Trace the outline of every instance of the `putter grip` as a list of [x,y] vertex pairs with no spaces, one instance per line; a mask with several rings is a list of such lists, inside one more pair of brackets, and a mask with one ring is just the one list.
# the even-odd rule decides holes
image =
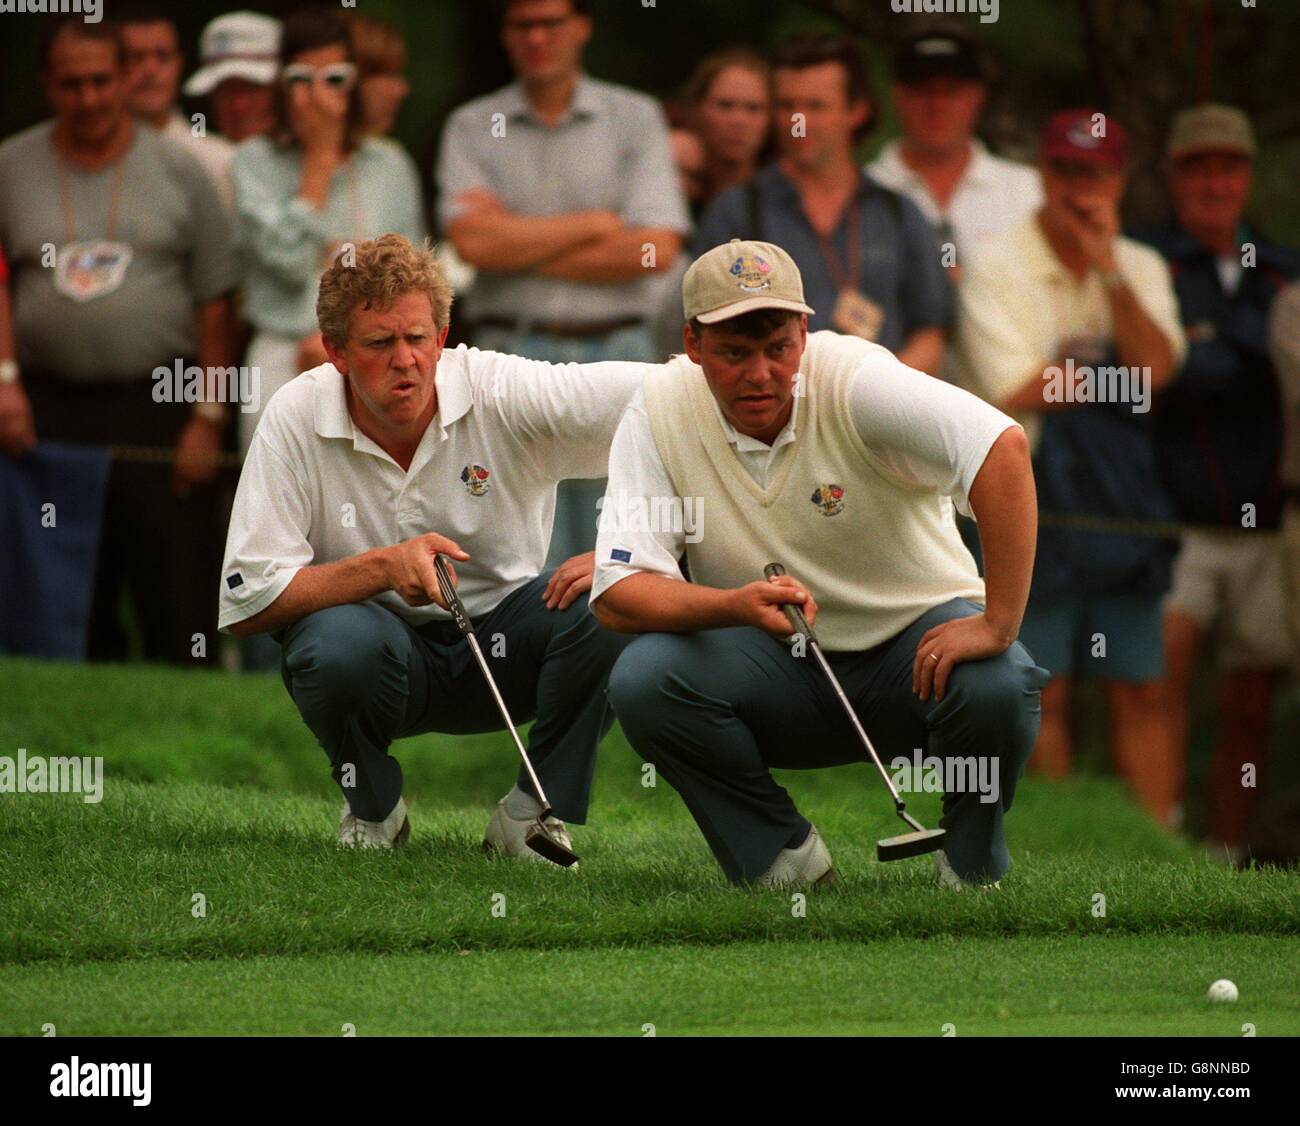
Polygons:
[[435,553],[434,564],[440,590],[461,633],[468,638],[473,632],[473,627],[452,581],[450,572],[444,556],[440,553]]
[[[809,642],[817,640],[800,607],[793,603],[786,603],[781,607],[795,632],[803,635]],[[764,575],[768,580],[786,574],[783,565],[777,562],[771,562],[764,569]]]

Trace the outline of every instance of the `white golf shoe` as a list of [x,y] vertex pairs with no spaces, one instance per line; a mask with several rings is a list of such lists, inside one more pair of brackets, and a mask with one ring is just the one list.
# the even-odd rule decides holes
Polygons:
[[807,839],[797,849],[783,848],[771,866],[756,882],[760,886],[778,888],[808,886],[825,886],[835,883],[836,877],[830,853],[815,826],[810,828]]
[[983,890],[1000,890],[1000,880],[988,884],[976,885],[962,879],[951,866],[943,850],[939,850],[934,854],[935,858],[934,863],[936,879],[940,886],[957,891],[961,891],[968,887],[977,887]]
[[406,804],[400,796],[397,805],[383,821],[375,822],[359,819],[352,813],[346,798],[343,804],[338,832],[338,843],[341,847],[371,849],[391,849],[405,842],[411,832]]
[[[506,809],[506,797],[499,801],[490,818],[486,828],[482,847],[485,852],[496,851],[510,857],[522,857],[546,863],[558,868],[562,867],[533,851],[525,842],[529,828],[535,824],[536,817],[517,819],[509,815]],[[554,838],[572,851],[572,843],[564,822],[553,816],[544,819],[544,825]],[[576,870],[580,864],[574,863],[569,870]]]

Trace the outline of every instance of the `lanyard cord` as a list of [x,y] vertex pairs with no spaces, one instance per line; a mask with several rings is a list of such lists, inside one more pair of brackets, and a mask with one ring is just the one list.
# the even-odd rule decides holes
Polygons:
[[861,247],[861,211],[858,205],[856,187],[849,201],[848,246],[847,269],[842,268],[840,260],[831,243],[830,237],[815,231],[819,246],[826,265],[839,290],[858,290],[859,258]]
[[[71,189],[63,155],[55,144],[56,164],[67,245],[75,242],[75,212]],[[113,241],[119,208],[127,154],[123,153],[117,160],[111,187],[105,237],[105,241]]]

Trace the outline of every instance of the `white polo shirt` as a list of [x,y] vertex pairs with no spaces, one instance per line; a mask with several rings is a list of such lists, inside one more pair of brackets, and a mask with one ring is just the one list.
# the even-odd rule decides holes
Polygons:
[[[541,572],[549,548],[557,482],[565,478],[598,478],[605,474],[611,440],[626,407],[651,365],[629,363],[551,364],[461,346],[443,353],[437,367],[438,408],[406,471],[354,425],[347,408],[344,377],[329,363],[303,373],[273,394],[253,438],[234,500],[222,574],[219,625],[222,631],[270,606],[303,566],[333,562],[434,531],[449,537],[471,555],[471,561],[456,564],[461,597],[470,616],[482,615]],[[375,598],[413,624],[449,618],[438,606],[412,607],[390,590]]]
[[916,203],[931,226],[936,228],[946,219],[951,225],[961,264],[963,255],[982,239],[1010,228],[1037,210],[1043,200],[1040,176],[1035,168],[993,155],[979,140],[971,138],[971,157],[945,209],[941,210],[922,177],[902,160],[900,142],[889,142],[866,168],[867,173],[882,184],[906,196]]
[[[881,346],[866,345],[864,358],[856,373],[849,405],[853,424],[864,444],[893,469],[911,481],[950,499],[963,514],[970,515],[968,493],[993,443],[1015,420],[968,393],[910,368]],[[644,571],[681,581],[679,561],[685,553],[689,535],[704,533],[708,512],[688,511],[683,505],[681,526],[641,519],[655,500],[677,495],[654,438],[642,390],[636,391],[610,448],[608,485],[599,528],[591,603],[622,579]],[[798,396],[790,419],[770,447],[733,429],[714,401],[714,409],[725,437],[748,475],[764,489],[797,441]],[[670,363],[690,364],[688,357],[677,356]],[[864,552],[863,567],[871,566],[871,552]]]

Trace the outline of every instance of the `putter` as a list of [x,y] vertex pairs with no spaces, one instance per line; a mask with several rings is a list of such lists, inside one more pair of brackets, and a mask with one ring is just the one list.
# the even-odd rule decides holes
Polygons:
[[545,818],[552,814],[552,809],[493,677],[479,645],[471,622],[451,580],[450,570],[442,554],[435,554],[434,563],[440,590],[460,632],[465,638],[489,688],[524,764],[539,801],[543,807],[526,833],[525,843],[534,852],[560,866],[567,868],[577,863],[580,857],[554,836],[545,823]]
[[[799,605],[787,602],[782,608],[795,631],[803,636],[836,693],[854,728],[872,759],[893,799],[896,814],[912,828],[912,832],[880,840],[877,844],[877,859],[884,862],[922,855],[942,849],[946,833],[944,829],[928,830],[908,812],[839,682],[821,650],[820,646]],[[764,567],[765,577],[769,579],[786,574],[783,565],[773,562]]]

